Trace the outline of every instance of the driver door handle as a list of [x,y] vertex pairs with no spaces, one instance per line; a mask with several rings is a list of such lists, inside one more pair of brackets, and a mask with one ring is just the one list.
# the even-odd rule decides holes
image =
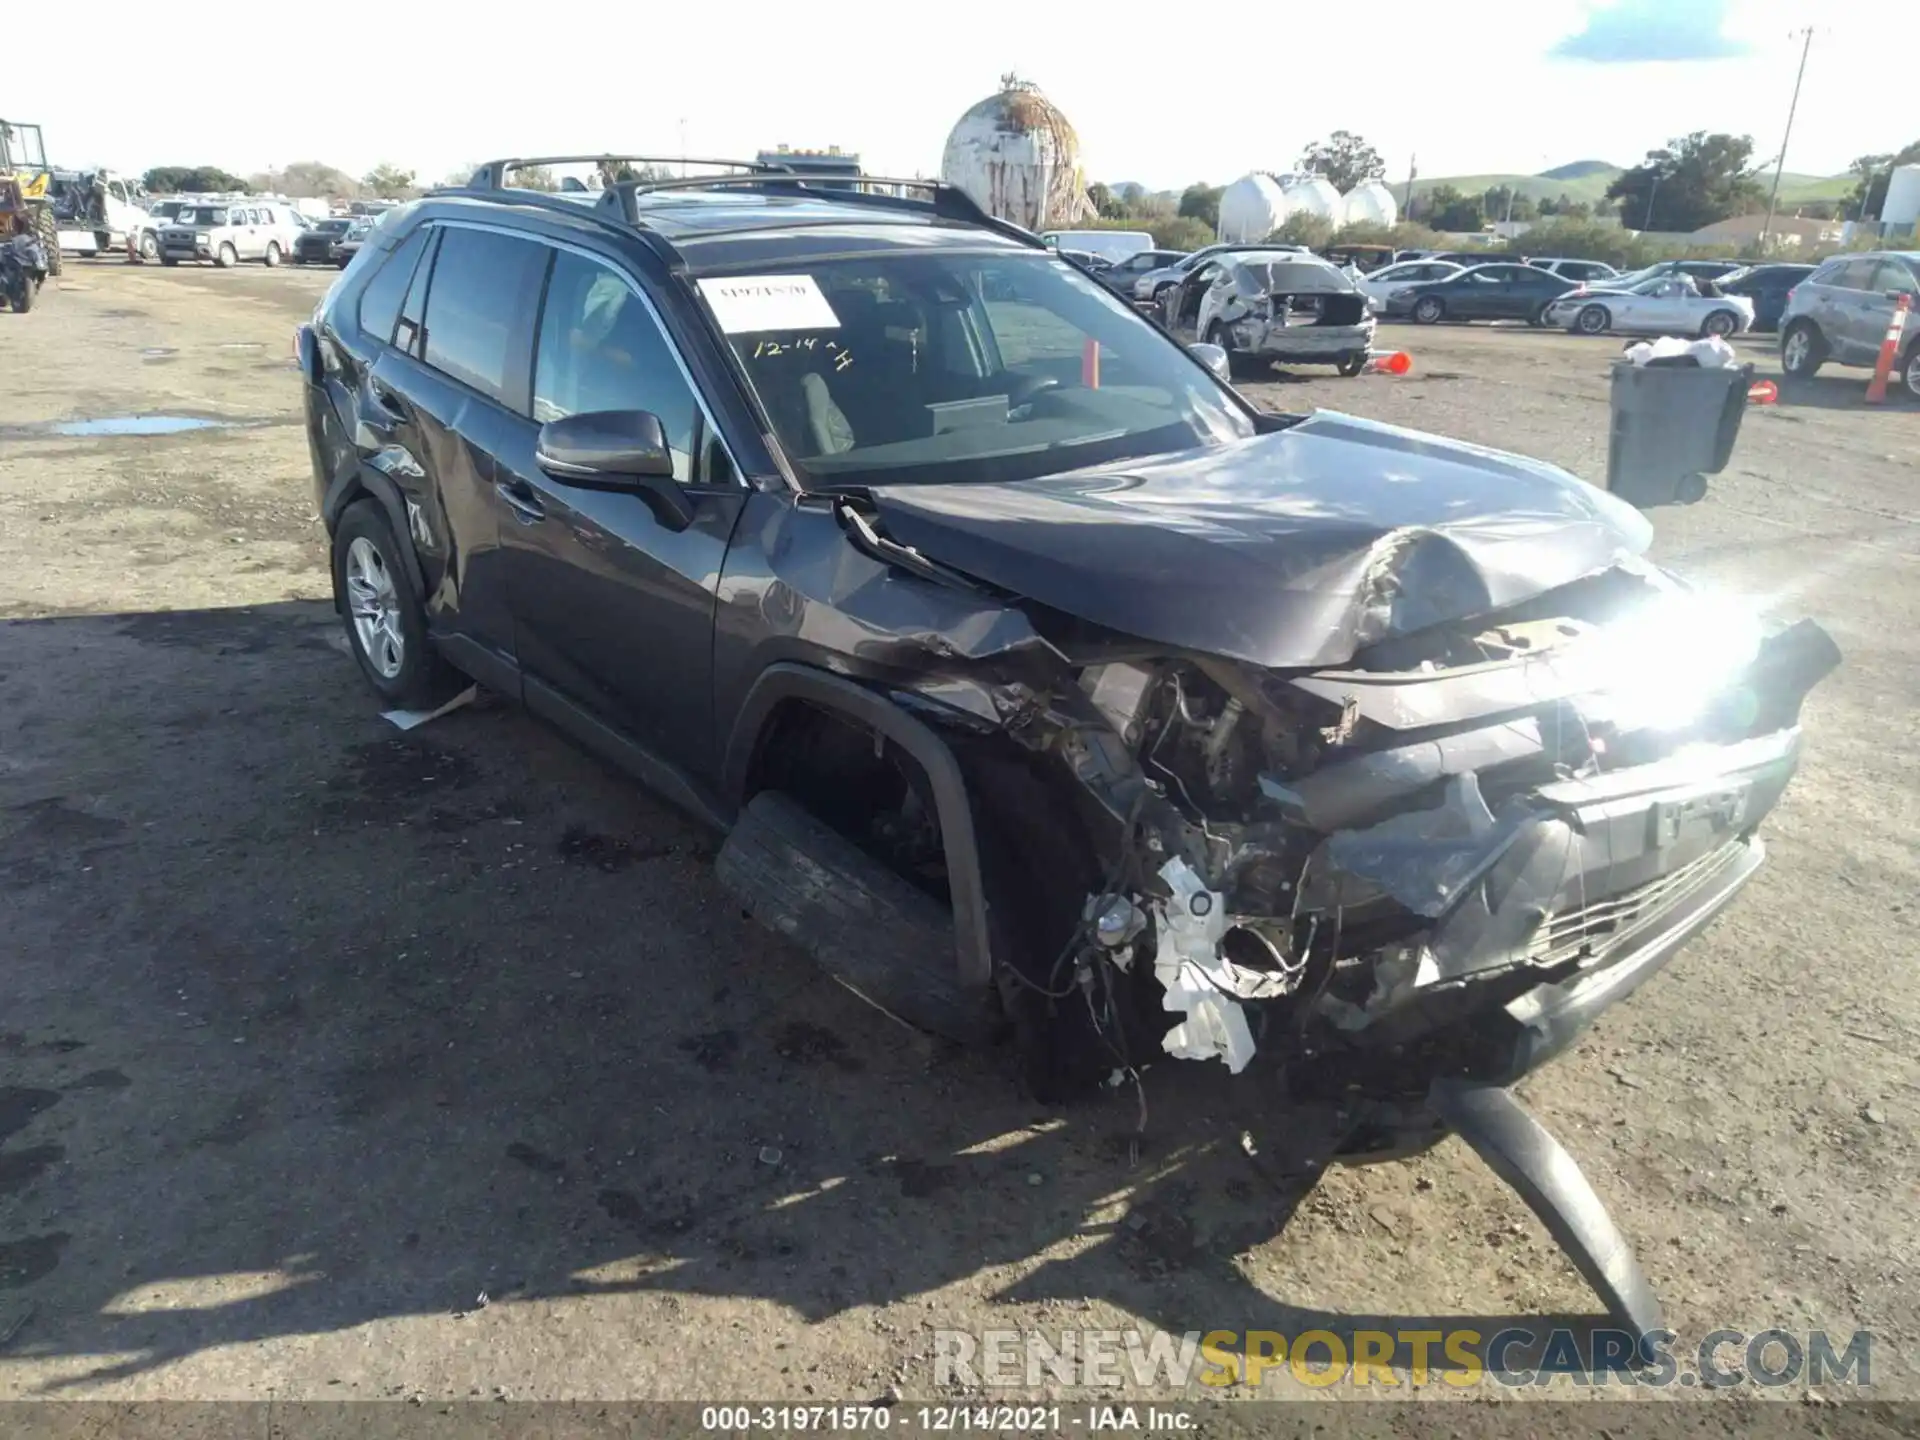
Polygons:
[[546,512],[535,491],[526,481],[516,478],[495,481],[496,492],[523,525],[532,525],[545,519]]

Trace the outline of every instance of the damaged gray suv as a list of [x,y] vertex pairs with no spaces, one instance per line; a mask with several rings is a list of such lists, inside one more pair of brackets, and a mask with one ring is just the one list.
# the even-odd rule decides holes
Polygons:
[[[298,337],[318,505],[332,542],[336,598],[361,672],[387,703],[426,706],[468,677],[519,701],[727,834],[718,874],[748,907],[872,1003],[913,1024],[965,1040],[1010,1033],[1036,1090],[1055,1095],[1157,1063],[1220,1063],[1269,1099],[1330,1093],[1373,1106],[1348,1151],[1377,1156],[1462,1133],[1546,1216],[1621,1319],[1644,1331],[1658,1316],[1626,1249],[1566,1155],[1514,1105],[1505,1086],[1563,1049],[1595,1013],[1626,995],[1723,909],[1763,862],[1757,831],[1796,769],[1801,701],[1839,657],[1810,621],[1770,634],[1648,564],[1649,523],[1629,504],[1551,465],[1334,413],[1266,415],[1221,380],[1219,352],[1180,344],[1028,235],[938,184],[826,189],[772,167],[640,184],[599,156],[489,163],[467,185],[411,203],[376,230]],[[605,188],[548,194],[507,184],[515,165],[598,162]]]

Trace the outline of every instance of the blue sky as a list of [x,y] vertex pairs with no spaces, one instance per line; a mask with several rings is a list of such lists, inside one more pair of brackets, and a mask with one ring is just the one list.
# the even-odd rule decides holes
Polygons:
[[[732,155],[779,143],[858,148],[874,171],[934,174],[951,123],[1010,69],[1035,80],[1075,123],[1093,176],[1171,186],[1290,164],[1304,144],[1339,127],[1368,136],[1401,179],[1415,151],[1422,175],[1525,171],[1589,157],[1627,163],[1674,135],[1698,128],[1754,134],[1758,159],[1777,151],[1799,48],[1787,32],[1817,15],[1819,25],[1788,168],[1830,174],[1856,155],[1920,139],[1920,120],[1890,87],[1878,92],[1889,33],[1910,47],[1898,8],[1852,0],[1485,0],[1463,9],[1410,0],[1343,6],[1094,7],[825,0],[803,7],[757,0],[689,7],[550,0],[537,7],[455,7],[404,0],[331,12],[291,6],[253,7],[218,24],[145,0],[87,5],[85,64],[14,67],[7,84],[9,114],[43,122],[55,160],[137,170],[156,163],[218,163],[241,172],[315,157],[357,172],[389,159],[433,179],[486,154],[612,147]],[[1910,54],[1894,71],[1911,81]]]

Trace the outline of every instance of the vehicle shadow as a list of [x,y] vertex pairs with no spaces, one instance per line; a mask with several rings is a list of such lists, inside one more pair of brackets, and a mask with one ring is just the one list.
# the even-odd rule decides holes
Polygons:
[[[6,1351],[18,1393],[71,1396],[219,1348],[413,1317],[630,1295],[643,1321],[673,1328],[667,1296],[771,1299],[804,1323],[924,1296],[976,1277],[989,1302],[1100,1301],[1168,1331],[1500,1329],[1553,1317],[1373,1315],[1287,1301],[1288,1290],[1325,1294],[1321,1266],[1364,1278],[1388,1224],[1316,1186],[1344,1120],[1336,1111],[1282,1111],[1254,1080],[1169,1063],[1078,1107],[1048,1112],[1021,1097],[1001,1055],[958,1052],[899,1030],[743,916],[711,879],[712,838],[508,706],[478,704],[404,734],[375,716],[322,604],[0,623],[0,663],[11,701],[0,721],[0,915],[14,951],[0,992],[0,1304],[25,1316]],[[1251,1276],[1246,1253],[1300,1220],[1305,1205],[1318,1239],[1280,1276]],[[1543,1240],[1531,1283],[1573,1272]]]

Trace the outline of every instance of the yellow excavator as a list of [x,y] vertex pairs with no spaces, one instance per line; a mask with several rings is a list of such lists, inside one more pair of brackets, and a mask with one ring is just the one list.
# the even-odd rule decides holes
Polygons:
[[52,206],[52,171],[47,163],[39,125],[0,120],[0,241],[16,233],[31,233],[38,236],[49,274],[58,275],[61,269],[58,229]]

